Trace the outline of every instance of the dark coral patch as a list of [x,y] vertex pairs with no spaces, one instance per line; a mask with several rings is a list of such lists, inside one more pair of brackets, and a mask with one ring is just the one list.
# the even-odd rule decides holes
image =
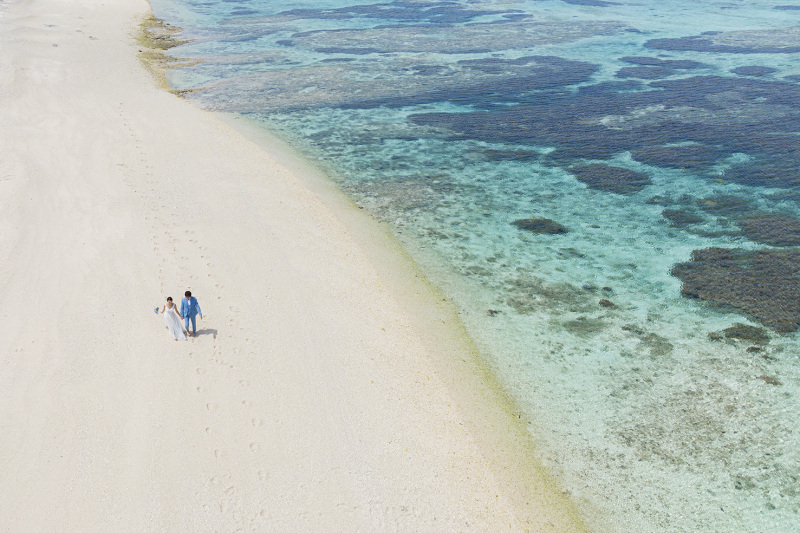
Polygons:
[[528,231],[537,234],[564,234],[568,233],[568,229],[564,226],[550,219],[538,217],[527,219],[523,219],[515,220],[512,224],[520,229]]
[[723,216],[733,218],[739,218],[754,210],[754,206],[747,199],[733,195],[720,195],[702,199],[698,201],[698,205],[703,211],[716,216]]
[[638,192],[651,183],[650,179],[646,174],[633,171],[625,168],[600,164],[589,164],[570,168],[570,172],[576,176],[578,180],[584,183],[590,188],[623,195],[631,195]]
[[748,76],[763,76],[771,74],[777,71],[777,69],[769,67],[751,65],[753,66],[743,66],[732,69],[731,72],[739,75]]
[[723,330],[724,337],[730,339],[742,340],[757,344],[768,344],[770,340],[769,333],[764,329],[759,327],[738,323],[737,323],[732,326]]
[[800,87],[793,83],[744,77],[696,76],[688,78],[651,81],[647,91],[640,82],[608,83],[579,87],[577,91],[544,91],[528,96],[517,90],[507,93],[516,97],[517,106],[500,105],[509,87],[507,83],[491,95],[495,105],[472,113],[433,113],[413,115],[409,118],[415,124],[445,128],[455,133],[456,138],[539,146],[552,146],[556,149],[543,158],[543,162],[566,167],[586,159],[607,160],[627,150],[639,161],[654,165],[704,172],[732,154],[743,153],[749,156],[746,162],[736,164],[725,171],[724,180],[755,186],[797,188],[800,184],[800,145],[796,142],[800,128]]
[[699,224],[704,222],[704,218],[696,213],[682,209],[664,209],[662,212],[662,216],[668,220],[673,227],[684,227]]
[[656,166],[697,171],[707,170],[717,162],[725,153],[718,149],[704,145],[683,145],[681,146],[650,146],[634,150],[631,155],[636,160],[643,163]]
[[675,74],[674,70],[670,68],[653,66],[654,67],[644,66],[640,66],[638,67],[622,67],[615,75],[615,77],[620,78],[656,79],[664,78]]
[[674,51],[691,51],[733,53],[794,53],[800,51],[797,28],[786,28],[778,30],[757,30],[722,32],[707,32],[700,35],[678,38],[666,38],[649,40],[645,44],[645,48]]
[[464,23],[481,16],[505,13],[519,13],[515,10],[499,11],[471,10],[453,2],[428,2],[419,3],[404,1],[396,1],[389,3],[381,3],[357,5],[330,9],[294,9],[281,12],[277,16],[284,18],[329,20],[349,20],[355,18],[367,18],[398,21],[399,22],[423,22],[451,24]]
[[745,218],[739,221],[738,224],[745,236],[751,240],[774,246],[800,246],[800,220],[785,215],[775,214]]
[[653,57],[643,56],[628,56],[620,58],[620,59],[625,62],[638,65],[647,66],[665,67],[672,69],[691,69],[706,68],[709,66],[700,62],[689,60],[667,60]]
[[795,189],[800,185],[800,154],[792,153],[791,147],[787,146],[786,151],[781,154],[766,154],[749,162],[733,166],[725,171],[725,179],[746,185]]
[[326,54],[338,54],[361,55],[367,55],[381,52],[380,49],[365,47],[323,47],[319,48],[316,48],[315,51]]
[[747,314],[780,333],[795,332],[800,326],[800,251],[790,250],[771,250],[749,251],[719,248],[708,248],[693,251],[691,261],[677,264],[672,268],[672,274],[682,280],[682,296],[703,300]]

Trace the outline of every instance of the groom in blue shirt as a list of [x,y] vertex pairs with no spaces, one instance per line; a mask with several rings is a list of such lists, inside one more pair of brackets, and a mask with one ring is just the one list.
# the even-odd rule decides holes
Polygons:
[[193,332],[189,335],[196,336],[196,316],[199,315],[202,320],[202,312],[200,309],[197,299],[191,295],[191,291],[185,291],[185,297],[181,303],[180,315],[185,320],[185,328],[188,334],[189,323],[191,319],[192,331]]

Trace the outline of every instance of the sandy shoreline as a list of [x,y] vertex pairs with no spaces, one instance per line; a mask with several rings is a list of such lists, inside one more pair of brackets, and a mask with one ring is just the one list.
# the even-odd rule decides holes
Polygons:
[[[254,143],[217,118],[158,88],[139,62],[133,33],[150,8],[141,0],[105,5],[85,0],[65,4],[21,0],[9,5],[0,20],[0,151],[0,318],[0,420],[6,422],[0,442],[0,529],[9,531],[100,530],[262,530],[287,531],[481,530],[582,531],[574,508],[537,468],[531,443],[501,392],[487,374],[449,304],[424,279],[385,230],[318,178],[306,164],[267,138]],[[206,316],[198,325],[201,335],[185,343],[172,342],[152,308],[190,288],[197,295]]]

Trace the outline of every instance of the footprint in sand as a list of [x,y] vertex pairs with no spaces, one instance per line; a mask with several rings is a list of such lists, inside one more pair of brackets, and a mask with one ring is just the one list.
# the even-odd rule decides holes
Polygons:
[[205,373],[205,370],[202,368],[197,368],[196,370],[197,374],[201,374]]
[[247,380],[240,380],[239,383],[240,385],[245,387],[249,384]]
[[263,425],[263,423],[261,419],[257,418],[253,418],[251,422],[254,428],[255,427],[259,427]]
[[263,482],[269,479],[269,475],[266,471],[262,470],[261,470],[257,472],[259,479],[259,480]]
[[250,442],[249,448],[253,453],[257,452],[259,448],[258,444],[254,442],[252,442],[251,444]]

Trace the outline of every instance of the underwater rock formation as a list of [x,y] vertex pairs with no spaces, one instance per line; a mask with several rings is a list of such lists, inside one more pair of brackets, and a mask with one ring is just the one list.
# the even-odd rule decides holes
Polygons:
[[[494,103],[476,105],[476,111],[452,113],[436,112],[410,115],[413,124],[448,130],[458,139],[470,139],[492,143],[555,147],[542,161],[548,164],[564,167],[589,159],[606,161],[628,150],[637,161],[664,167],[706,172],[732,154],[746,154],[748,159],[725,170],[724,179],[748,185],[794,188],[800,185],[800,147],[796,141],[800,128],[800,87],[794,83],[743,77],[696,76],[687,78],[656,80],[645,85],[638,82],[608,82],[582,86],[573,92],[562,91],[540,92],[533,98],[516,91],[499,91],[494,94]],[[498,105],[504,101],[515,105]]]
[[767,215],[745,218],[739,221],[738,224],[745,236],[751,240],[774,246],[800,246],[800,220],[786,215],[774,214],[776,215]]
[[753,212],[755,207],[749,200],[739,196],[731,195],[721,195],[704,198],[697,202],[698,207],[707,213],[717,216],[722,216],[734,218],[738,218],[749,212]]
[[743,66],[732,69],[731,72],[739,75],[750,76],[762,76],[767,75],[773,73],[777,71],[777,69],[769,67],[763,66]]
[[676,264],[670,273],[682,280],[682,295],[689,298],[695,298],[733,309],[751,316],[779,333],[795,332],[800,326],[800,250],[767,250],[749,251],[716,247],[692,251],[691,261]]
[[633,171],[625,168],[600,164],[590,164],[569,168],[570,172],[575,175],[578,180],[584,183],[590,188],[622,195],[631,195],[638,192],[651,183],[650,178],[645,174]]
[[568,233],[568,229],[564,226],[550,219],[538,217],[527,219],[523,219],[515,220],[512,224],[520,229],[528,231],[537,234],[564,234]]
[[676,72],[671,68],[652,66],[654,67],[644,66],[640,66],[638,67],[624,67],[618,70],[614,77],[621,78],[656,79],[664,78],[675,74]]
[[725,338],[748,341],[757,344],[768,344],[771,338],[765,329],[740,323],[737,323],[732,326],[723,330],[723,334]]
[[649,146],[633,150],[631,155],[635,160],[648,165],[696,171],[704,171],[710,169],[725,154],[717,148],[705,145],[694,144],[692,145],[670,146]]
[[468,8],[453,2],[431,2],[425,5],[425,9],[421,9],[412,3],[404,2],[367,4],[348,6],[337,8],[300,8],[283,11],[272,17],[262,17],[258,22],[282,22],[301,19],[336,20],[349,20],[355,18],[365,19],[392,20],[399,22],[405,22],[447,24],[455,24],[468,22],[478,17],[496,14],[520,14],[518,10],[499,11],[495,10],[476,10]]
[[697,214],[684,209],[664,209],[662,212],[662,216],[668,220],[673,227],[684,227],[697,224],[704,222],[704,218]]
[[734,53],[792,53],[800,51],[800,27],[793,28],[760,30],[753,30],[722,32],[706,32],[700,35],[680,38],[671,38],[655,39],[645,42],[646,48],[675,51],[692,51]]
[[696,61],[688,60],[669,60],[646,56],[627,56],[620,58],[623,61],[632,64],[647,66],[653,66],[664,67],[672,69],[691,70],[689,69],[707,68],[708,65]]

